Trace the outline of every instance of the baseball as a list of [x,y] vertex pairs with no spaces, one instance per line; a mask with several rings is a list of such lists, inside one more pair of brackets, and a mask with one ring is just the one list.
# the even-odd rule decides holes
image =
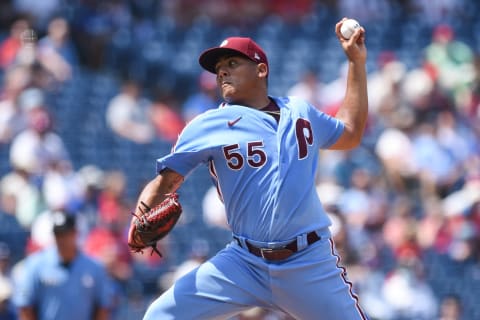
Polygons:
[[356,20],[352,19],[346,19],[342,24],[340,31],[343,37],[348,40],[352,36],[356,29],[360,28],[360,24]]

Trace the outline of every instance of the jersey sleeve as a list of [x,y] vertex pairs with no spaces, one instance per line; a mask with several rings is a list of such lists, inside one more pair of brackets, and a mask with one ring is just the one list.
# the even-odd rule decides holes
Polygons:
[[318,148],[322,149],[326,149],[335,143],[339,138],[343,132],[345,127],[344,123],[338,119],[327,114],[317,109],[313,105],[307,104],[308,111],[309,117],[312,121],[313,132],[318,144]]
[[326,149],[336,142],[340,137],[345,129],[345,124],[341,121],[325,113],[314,110],[318,113],[318,120],[314,124],[315,132],[318,132],[317,137],[319,144],[319,149]]
[[343,122],[338,119],[327,114],[318,109],[303,99],[293,96],[287,96],[289,97],[278,98],[276,102],[288,106],[295,118],[300,118],[307,121],[311,126],[315,143],[315,147],[319,149],[326,149],[336,142],[344,131],[345,126]]
[[184,128],[170,154],[157,159],[156,168],[158,173],[167,168],[172,169],[183,176],[187,176],[192,171],[199,165],[208,161],[210,156],[209,151],[212,145],[212,141],[209,134],[214,129],[206,127],[206,122],[202,116],[193,120]]

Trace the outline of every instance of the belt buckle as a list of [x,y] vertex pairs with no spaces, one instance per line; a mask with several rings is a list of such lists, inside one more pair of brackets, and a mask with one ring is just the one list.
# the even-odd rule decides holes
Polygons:
[[260,249],[261,257],[265,259],[268,259],[265,256],[265,254],[266,252],[268,256],[268,253],[274,252],[274,251],[279,249],[267,248],[258,248]]
[[280,248],[259,248],[260,250],[261,257],[266,260],[276,261],[281,260],[283,260],[291,256],[294,252],[291,250],[284,247]]

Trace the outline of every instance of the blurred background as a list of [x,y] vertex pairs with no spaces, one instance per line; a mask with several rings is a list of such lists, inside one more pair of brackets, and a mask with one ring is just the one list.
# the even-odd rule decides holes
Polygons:
[[[342,0],[259,0],[255,1],[169,0],[6,0],[0,2],[0,281],[0,309],[11,308],[12,282],[24,258],[52,244],[49,213],[57,209],[72,212],[78,217],[80,246],[103,264],[115,281],[116,304],[112,319],[140,319],[147,305],[177,278],[224,247],[232,239],[206,167],[197,168],[179,191],[185,212],[174,231],[158,245],[164,256],[130,253],[126,244],[128,225],[138,192],[155,174],[155,159],[168,153],[179,132],[191,118],[220,102],[213,75],[201,71],[197,58],[204,49],[215,46],[228,36],[250,36],[266,50],[270,64],[269,86],[271,95],[297,95],[309,100],[320,110],[334,115],[345,92],[345,58],[334,32],[334,24],[344,16],[357,19],[367,31],[370,115],[362,146],[349,152],[322,152],[318,173],[318,192],[332,220],[335,242],[364,308],[373,320],[480,319],[480,80],[480,2],[473,0]],[[253,308],[235,319],[289,319],[286,315]]]

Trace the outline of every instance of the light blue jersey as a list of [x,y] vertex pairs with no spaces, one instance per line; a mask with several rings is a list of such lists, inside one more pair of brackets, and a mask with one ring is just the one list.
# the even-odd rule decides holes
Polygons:
[[113,294],[110,279],[102,266],[90,258],[81,253],[74,259],[68,267],[62,265],[56,247],[52,247],[46,250],[36,253],[26,259],[22,267],[22,272],[19,282],[15,284],[14,303],[18,307],[32,306],[37,312],[38,320],[82,320],[93,319],[93,313],[96,307],[110,308],[113,304]]
[[[280,110],[280,122],[266,112],[238,105],[224,105],[200,115],[189,123],[182,132],[172,153],[156,161],[158,172],[168,167],[185,177],[200,164],[207,164],[225,204],[228,220],[234,234],[234,240],[213,257],[180,279],[151,304],[144,316],[144,320],[227,319],[254,306],[270,309],[281,309],[296,319],[309,320],[366,320],[357,299],[335,252],[329,229],[330,221],[323,209],[315,188],[315,179],[319,149],[327,148],[337,141],[344,129],[343,123],[297,98],[273,98]],[[276,255],[280,255],[288,253],[277,260]]]
[[298,235],[313,230],[328,227],[330,222],[323,209],[314,186],[319,149],[326,148],[333,144],[343,132],[344,126],[342,122],[318,110],[306,102],[294,97],[273,98],[280,109],[281,114],[279,124],[270,114],[251,108],[234,105],[224,105],[200,115],[189,123],[180,135],[173,152],[157,161],[158,172],[167,167],[185,176],[200,164],[208,164],[226,208],[228,222],[235,234],[257,241],[280,241],[294,238]]

